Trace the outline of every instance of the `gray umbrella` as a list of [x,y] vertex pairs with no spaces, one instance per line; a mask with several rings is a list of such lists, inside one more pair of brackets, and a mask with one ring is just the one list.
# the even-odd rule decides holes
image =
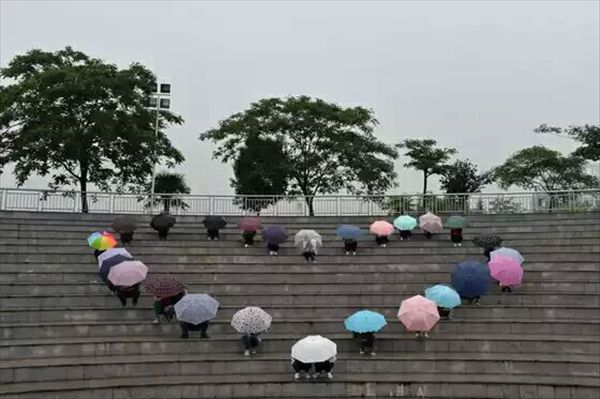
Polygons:
[[137,227],[137,222],[132,218],[128,216],[124,216],[116,218],[113,221],[112,227],[114,231],[121,232],[130,232],[134,231]]
[[176,220],[175,217],[170,214],[166,213],[161,214],[157,215],[151,220],[150,226],[156,230],[168,229],[172,227],[174,225]]
[[180,321],[187,322],[196,325],[215,317],[220,303],[207,294],[188,294],[177,302],[174,306],[177,317]]

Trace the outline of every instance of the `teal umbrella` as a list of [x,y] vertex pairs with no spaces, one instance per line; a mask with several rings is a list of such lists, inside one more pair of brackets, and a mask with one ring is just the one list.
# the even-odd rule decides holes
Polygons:
[[372,332],[376,332],[383,328],[387,323],[384,316],[379,313],[367,310],[363,310],[354,313],[346,319],[345,318],[344,324],[347,330],[354,332],[361,333]]
[[417,220],[414,218],[410,216],[406,215],[403,215],[396,218],[393,223],[395,227],[399,230],[410,230],[414,229],[417,225]]
[[448,228],[459,228],[461,229],[465,227],[467,223],[467,221],[464,217],[458,216],[451,216],[444,225]]
[[437,285],[430,287],[425,290],[425,297],[435,302],[437,306],[444,308],[451,309],[461,304],[461,300],[459,294],[453,289],[447,286],[443,285]]

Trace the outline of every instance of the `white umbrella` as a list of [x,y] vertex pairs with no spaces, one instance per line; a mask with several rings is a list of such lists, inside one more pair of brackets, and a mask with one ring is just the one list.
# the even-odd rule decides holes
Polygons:
[[428,212],[419,217],[419,221],[421,229],[430,233],[439,233],[442,231],[443,227],[441,218],[430,212]]
[[146,277],[148,270],[147,266],[139,261],[131,260],[133,261],[125,261],[118,264],[111,268],[108,275],[109,281],[116,286],[130,287],[144,280]]
[[308,229],[303,229],[298,232],[295,236],[294,246],[304,246],[313,240],[318,246],[322,246],[322,240],[321,235],[314,230]]
[[128,258],[133,259],[132,255],[124,248],[113,248],[105,251],[97,257],[98,263],[98,267],[101,268],[103,262],[117,255],[121,255]]
[[178,320],[196,325],[215,317],[220,303],[207,294],[187,294],[174,305],[175,310]]
[[256,334],[266,331],[270,326],[273,318],[265,311],[259,307],[247,307],[236,312],[233,316],[231,323],[232,327],[237,331],[243,334],[247,333]]
[[313,363],[326,361],[337,354],[337,345],[332,341],[319,335],[310,335],[296,342],[293,346],[291,352],[291,357],[303,363]]

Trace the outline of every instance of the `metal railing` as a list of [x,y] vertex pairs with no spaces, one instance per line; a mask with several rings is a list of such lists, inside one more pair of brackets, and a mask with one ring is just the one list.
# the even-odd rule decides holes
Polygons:
[[[182,215],[207,215],[212,214],[228,216],[259,214],[265,216],[308,216],[312,214],[322,216],[364,216],[391,215],[429,211],[441,214],[455,213],[466,214],[501,214],[518,213],[598,211],[600,206],[600,189],[586,190],[543,192],[520,192],[453,194],[364,196],[344,195],[316,196],[312,197],[255,195],[246,196],[222,195],[157,194],[153,196],[142,194],[86,192],[88,213],[140,214],[152,214],[165,210]],[[1,188],[0,193],[0,210],[13,211],[57,212],[81,212],[83,208],[82,193],[75,191],[60,191]]]

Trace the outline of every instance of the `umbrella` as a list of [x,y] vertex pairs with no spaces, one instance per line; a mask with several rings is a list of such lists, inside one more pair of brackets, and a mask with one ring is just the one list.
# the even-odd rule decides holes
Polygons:
[[133,260],[133,256],[124,248],[112,248],[105,251],[101,254],[98,257],[98,264],[99,268],[101,267],[104,262],[113,257],[118,255],[122,255],[125,259],[126,260]]
[[451,216],[447,221],[445,224],[446,227],[451,228],[458,228],[462,229],[466,226],[467,222],[466,218],[465,218],[461,216]]
[[394,226],[386,221],[374,221],[370,226],[370,232],[375,235],[378,236],[388,236],[394,232]]
[[116,286],[130,287],[144,280],[146,277],[148,270],[147,266],[140,261],[132,260],[128,261],[122,262],[110,269],[108,276],[109,281]]
[[403,230],[405,231],[414,229],[417,225],[417,220],[414,218],[408,215],[404,215],[397,217],[393,222],[394,226],[399,230]]
[[440,318],[436,303],[420,295],[417,295],[410,298],[403,300],[397,315],[400,321],[409,331],[430,331]]
[[111,233],[105,231],[101,233],[99,232],[95,232],[88,236],[87,241],[89,246],[97,250],[106,250],[112,248],[117,245],[117,241]]
[[304,246],[309,242],[315,239],[317,246],[322,246],[322,240],[321,235],[314,230],[307,229],[303,229],[298,232],[295,236],[294,245],[297,246]]
[[326,361],[337,354],[337,345],[332,341],[319,335],[310,335],[298,341],[292,346],[291,353],[292,358],[304,363],[314,363]]
[[170,274],[162,274],[158,275],[151,275],[144,283],[145,288],[154,296],[160,298],[166,298],[174,296],[180,293],[185,291],[186,288],[185,284],[180,281]]
[[261,226],[261,224],[260,219],[256,217],[243,217],[238,223],[238,228],[242,230],[243,231],[250,231],[250,232],[259,230]]
[[107,259],[103,261],[100,267],[99,273],[102,278],[106,281],[111,268],[121,263],[132,260],[132,258],[124,255],[118,254]]
[[187,322],[196,325],[211,319],[215,317],[220,303],[207,294],[188,294],[180,300],[174,306],[177,317],[180,321]]
[[440,233],[443,229],[442,221],[440,217],[430,212],[428,212],[419,217],[419,223],[421,229],[430,233]]
[[461,301],[459,294],[453,289],[445,285],[436,285],[425,290],[425,297],[435,302],[437,306],[444,308],[451,309],[460,305]]
[[284,227],[275,225],[277,226],[269,226],[264,229],[262,233],[263,240],[271,244],[280,244],[286,241],[288,236]]
[[120,232],[130,232],[134,231],[137,227],[137,222],[132,218],[128,216],[123,216],[114,219],[112,225],[112,227],[115,231]]
[[474,298],[486,294],[490,287],[491,279],[489,268],[486,264],[474,261],[467,261],[458,264],[452,274],[452,287],[458,292],[461,297],[468,298]]
[[372,332],[376,332],[382,329],[387,323],[384,316],[379,313],[367,310],[361,310],[346,318],[344,322],[345,328],[350,331],[359,333]]
[[355,239],[355,240],[359,238],[363,235],[363,231],[358,227],[353,225],[343,224],[345,225],[340,225],[336,230],[336,234],[342,238],[343,239]]
[[223,217],[214,215],[210,216],[204,217],[203,224],[206,228],[206,229],[213,230],[218,230],[226,227],[227,223]]
[[489,262],[489,268],[491,277],[498,281],[503,286],[513,286],[521,283],[523,276],[523,270],[518,261],[511,257],[503,256],[497,256]]
[[176,220],[174,216],[170,214],[166,213],[162,213],[153,217],[150,226],[156,230],[168,229],[172,227],[175,223]]
[[236,312],[232,317],[231,324],[234,329],[240,333],[245,334],[247,333],[256,334],[263,332],[269,329],[272,321],[272,316],[259,307],[247,307]]
[[472,239],[473,245],[483,248],[493,248],[501,246],[503,240],[499,236],[495,235],[487,234],[481,234]]
[[492,261],[493,261],[495,257],[506,257],[513,258],[520,265],[523,263],[524,259],[522,255],[516,250],[511,248],[506,247],[502,247],[489,253]]

